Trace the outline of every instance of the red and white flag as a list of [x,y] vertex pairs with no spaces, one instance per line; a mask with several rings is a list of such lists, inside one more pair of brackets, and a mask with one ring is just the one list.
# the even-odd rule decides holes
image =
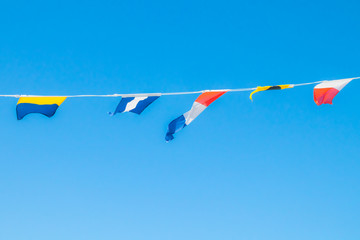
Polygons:
[[350,82],[356,78],[348,78],[350,79],[345,79],[329,81],[325,81],[315,86],[314,91],[314,100],[317,105],[326,104],[332,104],[332,101],[337,94]]

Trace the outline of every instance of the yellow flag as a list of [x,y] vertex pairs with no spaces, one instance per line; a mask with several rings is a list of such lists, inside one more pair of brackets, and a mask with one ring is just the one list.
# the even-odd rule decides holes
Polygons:
[[287,84],[289,85],[284,85],[268,86],[259,86],[250,94],[250,98],[253,102],[252,96],[253,94],[261,91],[274,90],[280,90],[289,88],[293,88],[295,86],[291,84]]

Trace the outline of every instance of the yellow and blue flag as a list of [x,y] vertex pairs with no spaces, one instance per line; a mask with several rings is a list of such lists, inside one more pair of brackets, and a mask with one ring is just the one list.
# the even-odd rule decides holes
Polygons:
[[44,115],[48,117],[52,117],[55,113],[59,106],[65,101],[66,97],[62,97],[53,96],[49,97],[20,97],[19,101],[18,101],[16,109],[17,115],[17,119],[20,120],[24,118],[27,114],[34,113],[39,113]]

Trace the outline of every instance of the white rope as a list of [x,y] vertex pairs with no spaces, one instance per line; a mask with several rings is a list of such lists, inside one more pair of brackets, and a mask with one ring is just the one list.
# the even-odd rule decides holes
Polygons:
[[305,83],[297,84],[293,84],[294,87],[302,86],[311,85],[323,82],[324,81],[318,81],[316,82]]
[[[76,95],[56,96],[59,97],[76,98],[97,97],[132,97],[153,96],[165,96],[184,95],[197,94],[207,92],[221,91],[234,92],[238,92],[253,91],[257,89],[255,88],[241,88],[237,89],[228,89],[208,90],[204,90],[187,92],[183,92],[153,93],[146,93],[124,94],[119,94],[97,95]],[[13,95],[0,95],[0,97],[10,97],[14,98],[27,97],[48,97],[44,95],[27,95],[15,94]],[[325,80],[323,81],[319,81],[306,83],[294,84],[289,84],[294,87],[310,85],[326,82]],[[360,77],[356,77],[354,78],[350,78],[354,80],[356,79],[360,79]],[[50,97],[55,97],[53,96],[47,96]]]

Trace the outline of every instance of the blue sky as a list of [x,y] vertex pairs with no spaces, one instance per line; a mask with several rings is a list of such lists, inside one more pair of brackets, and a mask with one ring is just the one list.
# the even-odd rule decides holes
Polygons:
[[[0,99],[1,149],[0,186],[0,239],[28,240],[97,239],[167,239],[277,239],[359,239],[360,199],[359,100],[357,96],[360,83],[359,79],[352,82],[335,98],[333,106],[316,106],[312,97],[312,86],[256,94],[252,104],[247,93],[228,93],[215,102],[188,127],[177,134],[173,142],[166,144],[164,140],[167,124],[190,108],[197,95],[161,97],[140,116],[133,114],[119,114],[110,118],[107,113],[114,110],[120,99],[67,99],[53,118],[32,114],[17,122],[15,110],[17,99]],[[346,78],[359,76],[359,1],[139,1],[0,1],[0,94],[39,94],[50,95],[188,91],[206,89],[237,88]]]

